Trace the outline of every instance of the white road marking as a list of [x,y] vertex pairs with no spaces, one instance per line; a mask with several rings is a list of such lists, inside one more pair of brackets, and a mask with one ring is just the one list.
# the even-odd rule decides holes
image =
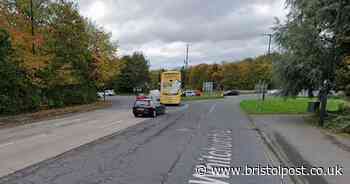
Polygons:
[[8,142],[10,143],[1,144],[0,147],[1,148],[8,147],[6,146],[12,145],[15,143],[13,142]]
[[213,104],[209,111],[209,113],[212,113],[214,111],[217,104]]
[[189,104],[185,104],[182,108],[183,109],[187,109],[189,106]]
[[114,125],[119,124],[123,121],[122,120],[118,120],[118,121],[111,123],[103,125],[105,126],[101,126],[98,128],[106,128]]
[[45,137],[49,135],[47,134],[37,134],[39,135],[35,135],[24,139],[16,140],[15,140],[12,142],[7,143],[0,145],[0,148],[2,148],[15,144],[24,142],[38,138],[42,137],[46,136]]

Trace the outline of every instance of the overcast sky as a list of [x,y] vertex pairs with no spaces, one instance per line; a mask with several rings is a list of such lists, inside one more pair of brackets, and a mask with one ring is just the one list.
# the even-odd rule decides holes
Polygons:
[[82,14],[112,33],[113,40],[118,42],[120,51],[119,55],[129,54],[135,51],[142,51],[150,61],[152,68],[170,68],[182,66],[185,58],[186,43],[190,43],[190,65],[202,63],[219,63],[222,61],[233,61],[249,57],[254,57],[266,53],[268,40],[267,37],[262,36],[263,33],[269,33],[274,22],[274,17],[282,18],[285,17],[284,0],[80,0],[79,8]]

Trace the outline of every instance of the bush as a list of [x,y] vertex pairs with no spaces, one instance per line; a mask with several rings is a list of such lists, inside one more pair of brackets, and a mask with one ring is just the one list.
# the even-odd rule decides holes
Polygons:
[[27,78],[25,73],[19,69],[18,65],[14,62],[13,58],[14,52],[12,48],[9,36],[7,32],[0,29],[0,114],[13,114],[21,112],[33,111],[37,110],[40,106],[40,100],[39,92],[35,86],[33,86]]
[[96,95],[97,91],[95,87],[92,85],[86,84],[84,85],[78,85],[62,86],[58,86],[45,90],[45,96],[47,99],[47,103],[50,108],[57,107],[61,107],[71,105],[77,105],[89,103],[93,102],[97,100],[97,96]]
[[349,97],[350,95],[350,84],[346,86],[345,89],[345,95]]
[[326,127],[334,130],[338,132],[346,133],[350,133],[350,115],[340,115],[330,120],[326,123]]

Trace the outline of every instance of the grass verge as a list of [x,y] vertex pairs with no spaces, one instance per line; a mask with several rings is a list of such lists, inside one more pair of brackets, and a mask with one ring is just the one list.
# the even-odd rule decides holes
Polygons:
[[223,99],[224,97],[219,95],[215,95],[211,96],[204,95],[202,96],[196,96],[186,97],[182,97],[182,100],[184,101],[188,101],[203,100],[210,100],[219,99]]
[[[245,111],[250,114],[300,114],[307,113],[308,103],[308,102],[313,101],[316,99],[302,98],[288,98],[286,99],[278,97],[271,97],[273,98],[268,98],[264,101],[253,99],[248,100],[244,100],[240,103],[240,107]],[[344,104],[345,102],[344,100],[338,99],[329,99],[327,106],[327,110],[330,111],[337,111],[339,108],[340,104]]]

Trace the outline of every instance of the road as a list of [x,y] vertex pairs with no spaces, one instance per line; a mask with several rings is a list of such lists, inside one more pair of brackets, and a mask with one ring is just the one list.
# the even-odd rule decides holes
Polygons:
[[[106,183],[115,184],[133,183],[148,184],[196,183],[205,184],[214,183],[218,184],[235,183],[258,183],[281,184],[281,178],[277,176],[234,176],[224,177],[196,174],[194,169],[203,164],[221,166],[239,166],[244,167],[248,165],[253,167],[259,165],[278,165],[273,156],[263,142],[245,114],[239,108],[240,97],[231,97],[221,100],[192,102],[180,107],[174,107],[165,115],[148,119],[124,117],[117,117],[118,113],[125,110],[129,110],[128,103],[129,99],[125,97],[123,105],[115,105],[110,109],[84,114],[84,122],[97,121],[90,124],[83,123],[67,126],[71,129],[74,125],[91,132],[91,129],[109,120],[104,131],[116,132],[111,135],[82,146],[55,157],[25,168],[0,179],[0,184],[84,184]],[[117,126],[121,123],[109,124],[117,121],[128,121],[123,128]],[[5,155],[2,158],[4,146],[0,151],[0,161],[6,160]],[[72,142],[76,135],[66,135]],[[35,150],[38,154],[42,150]],[[27,151],[20,154],[26,155]],[[7,154],[8,158],[13,157]],[[50,144],[60,144],[59,142]],[[64,122],[56,122],[59,124]]]
[[143,121],[142,119],[135,119],[130,112],[130,108],[135,97],[121,96],[119,97],[112,97],[108,100],[111,100],[113,104],[111,108],[104,109],[83,113],[71,115],[64,117],[41,122],[8,129],[0,129],[0,158],[1,162],[0,167],[0,177],[36,163],[58,155],[62,153],[100,138],[127,128]]

